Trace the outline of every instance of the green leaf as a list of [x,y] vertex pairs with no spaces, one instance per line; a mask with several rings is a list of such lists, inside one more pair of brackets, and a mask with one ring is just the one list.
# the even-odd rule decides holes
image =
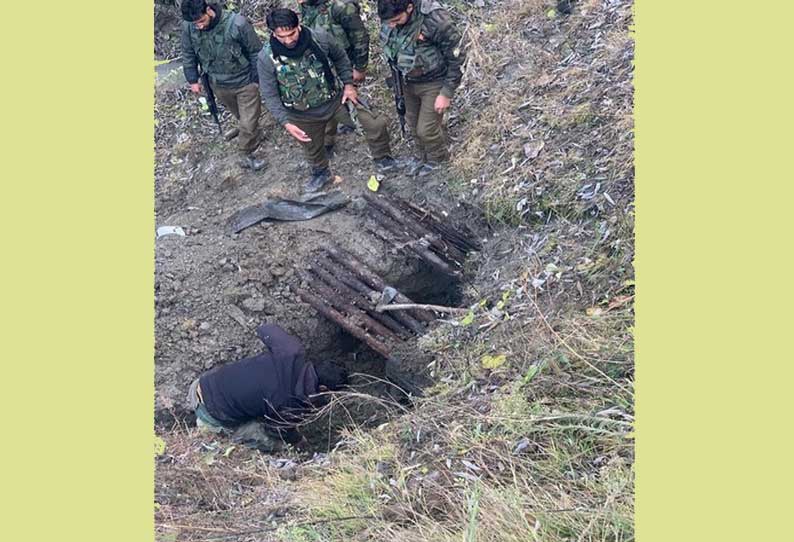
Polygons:
[[473,323],[474,319],[474,315],[473,311],[469,311],[460,321],[460,325],[465,326],[471,325]]
[[374,175],[371,175],[367,183],[367,187],[370,191],[375,192],[377,192],[379,188],[380,184],[380,183]]
[[155,434],[154,439],[154,450],[155,456],[160,456],[165,452],[166,446],[165,441],[161,438]]
[[539,365],[531,365],[524,376],[523,381],[524,385],[528,383],[539,373],[540,369]]
[[483,356],[481,360],[482,367],[488,369],[493,369],[497,368],[501,366],[505,363],[506,359],[506,354],[499,354],[494,356],[488,355]]

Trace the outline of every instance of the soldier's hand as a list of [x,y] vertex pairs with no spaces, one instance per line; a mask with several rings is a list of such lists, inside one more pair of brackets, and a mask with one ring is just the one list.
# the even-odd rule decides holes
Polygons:
[[366,75],[366,71],[362,70],[360,71],[354,68],[353,71],[353,79],[354,83],[362,83],[365,79]]
[[358,100],[356,87],[351,84],[345,84],[343,93],[341,103],[344,104],[349,100],[354,104],[358,105]]
[[191,83],[190,86],[191,91],[196,94],[201,93],[202,89],[202,87],[200,83]]
[[445,110],[449,108],[451,100],[447,97],[439,94],[436,99],[434,105],[435,112],[440,115],[444,113]]
[[306,143],[311,141],[311,138],[302,130],[296,125],[291,123],[284,124],[284,127],[289,134],[296,139],[301,142]]

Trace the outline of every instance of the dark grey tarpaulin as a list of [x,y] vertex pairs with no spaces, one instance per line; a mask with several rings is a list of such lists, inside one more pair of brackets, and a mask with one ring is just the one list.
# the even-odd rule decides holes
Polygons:
[[232,232],[237,233],[264,220],[293,221],[302,221],[311,219],[323,214],[340,208],[348,204],[349,200],[345,194],[337,189],[333,191],[307,194],[296,200],[277,198],[265,200],[261,203],[247,207],[236,212],[229,218],[228,223]]

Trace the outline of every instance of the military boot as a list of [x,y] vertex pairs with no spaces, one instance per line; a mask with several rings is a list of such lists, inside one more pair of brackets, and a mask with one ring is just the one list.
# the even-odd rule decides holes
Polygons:
[[375,160],[374,160],[376,167],[378,173],[383,174],[389,173],[395,171],[400,167],[397,161],[390,156],[388,156]]
[[258,158],[251,154],[249,154],[242,157],[239,162],[240,167],[244,169],[250,169],[254,171],[258,171],[263,169],[266,167],[266,163],[264,159]]
[[416,171],[415,175],[418,177],[424,177],[438,170],[442,167],[442,163],[428,160],[422,164],[420,168]]
[[407,176],[416,176],[424,164],[423,160],[413,157],[401,159],[399,164],[401,168],[403,168]]
[[320,191],[330,180],[331,176],[329,168],[325,168],[320,170],[314,169],[311,176],[304,186],[304,192],[309,193]]

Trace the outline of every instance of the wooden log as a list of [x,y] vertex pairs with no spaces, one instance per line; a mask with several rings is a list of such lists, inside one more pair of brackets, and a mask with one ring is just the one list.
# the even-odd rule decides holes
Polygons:
[[446,239],[458,246],[463,252],[477,251],[482,250],[479,242],[471,236],[451,226],[445,221],[440,220],[434,213],[420,206],[400,198],[393,198],[402,209],[411,214],[419,221],[424,224],[430,229],[439,233]]
[[[343,265],[334,266],[330,260],[323,261],[318,259],[317,264],[323,266],[342,282],[360,293],[363,297],[372,302],[373,307],[380,302],[381,295],[381,291],[374,290],[370,286],[359,279],[347,268]],[[424,329],[422,323],[411,315],[407,313],[400,313],[392,316],[408,329],[419,335],[424,334]]]
[[350,300],[353,305],[367,312],[370,316],[396,333],[403,338],[408,338],[412,335],[410,329],[404,326],[388,314],[384,314],[375,310],[375,303],[366,296],[344,283],[330,272],[318,264],[311,265],[311,271],[320,278],[323,282],[339,292],[343,296]]
[[403,246],[408,249],[430,265],[440,271],[451,276],[457,276],[458,272],[453,270],[450,266],[430,250],[427,241],[423,243],[424,237],[417,239],[413,238],[414,234],[410,230],[406,231],[401,231],[401,227],[406,229],[408,227],[396,221],[387,214],[376,207],[370,207],[370,215],[384,228],[395,236],[399,241],[402,237]]
[[[368,269],[357,257],[342,249],[337,247],[325,247],[324,249],[331,258],[338,263],[344,266],[360,278],[373,289],[378,292],[382,292],[386,288],[386,284],[379,276]],[[431,313],[417,309],[410,312],[414,317],[423,321],[430,321],[435,320],[435,316]],[[402,303],[415,303],[399,291],[395,297],[396,301]]]
[[432,248],[436,253],[461,266],[465,260],[465,254],[461,251],[453,244],[448,244],[438,235],[430,230],[424,225],[408,213],[403,212],[399,207],[384,197],[379,197],[366,194],[363,197],[369,204],[376,207],[382,212],[393,219],[398,222],[419,238],[426,238]]
[[296,287],[296,291],[299,297],[314,308],[321,314],[344,329],[353,336],[366,344],[373,350],[387,359],[391,357],[388,347],[383,343],[363,330],[348,319],[343,315],[314,295],[300,287]]
[[371,317],[364,311],[360,308],[356,307],[336,293],[317,276],[308,272],[302,271],[298,271],[297,276],[307,283],[311,289],[321,296],[329,304],[334,308],[344,313],[354,322],[363,326],[366,330],[374,333],[384,338],[388,338],[399,340],[399,336],[382,324]]

